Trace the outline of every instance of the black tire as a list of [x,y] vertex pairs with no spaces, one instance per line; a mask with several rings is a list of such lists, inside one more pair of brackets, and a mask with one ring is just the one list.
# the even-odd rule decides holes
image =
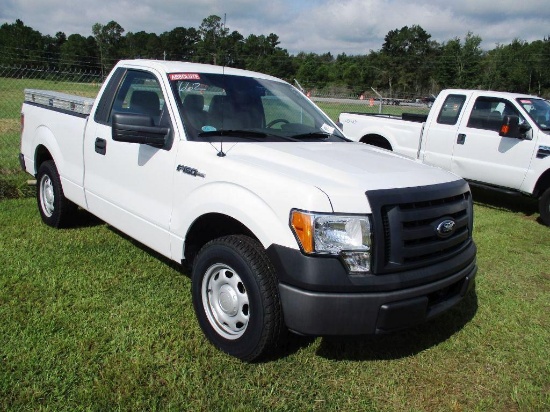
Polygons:
[[540,217],[542,221],[546,226],[550,226],[550,188],[549,188],[544,191],[542,195],[539,199],[539,209]]
[[231,235],[210,241],[199,252],[193,264],[192,277],[192,293],[194,308],[199,324],[207,338],[218,348],[230,355],[247,362],[258,360],[274,350],[282,338],[284,329],[283,318],[275,273],[260,243],[246,236],[240,235]]
[[58,228],[66,226],[70,221],[73,214],[76,208],[74,204],[65,198],[62,187],[60,177],[54,162],[51,159],[42,163],[38,169],[37,178],[37,201],[39,212],[44,223],[52,227]]

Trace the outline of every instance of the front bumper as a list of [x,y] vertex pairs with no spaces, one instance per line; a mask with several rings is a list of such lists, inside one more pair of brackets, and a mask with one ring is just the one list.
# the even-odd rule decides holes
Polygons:
[[300,334],[317,336],[330,335],[345,335],[378,334],[415,326],[435,317],[459,303],[469,291],[475,288],[475,277],[477,268],[475,264],[453,276],[430,284],[414,288],[384,293],[335,293],[311,292],[283,284],[279,287],[285,322],[289,329]]
[[[340,265],[333,261],[303,256],[299,258],[293,253],[285,253],[285,257],[294,256],[296,265],[292,265],[293,259],[275,260],[275,267],[279,275],[279,289],[285,322],[289,329],[300,334],[318,336],[380,334],[414,326],[428,321],[459,303],[469,291],[474,289],[477,270],[475,255],[475,245],[473,244],[453,259],[419,270],[412,271],[414,275],[411,279],[409,273],[378,275],[369,278],[376,278],[376,282],[358,281],[340,270],[336,270],[338,280],[346,279],[347,286],[332,283],[336,279],[329,274]],[[299,284],[287,281],[301,278],[300,274],[305,275],[306,282]],[[314,285],[313,278],[324,281],[324,285]],[[291,264],[295,270],[291,276],[289,272]],[[311,270],[313,266],[320,271]],[[272,262],[275,256],[271,253]],[[384,288],[384,280],[388,281]]]

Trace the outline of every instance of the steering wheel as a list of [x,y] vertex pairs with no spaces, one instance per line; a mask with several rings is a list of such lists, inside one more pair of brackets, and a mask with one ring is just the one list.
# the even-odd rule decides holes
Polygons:
[[283,123],[288,124],[289,122],[289,121],[285,119],[280,118],[278,119],[273,120],[266,125],[266,128],[270,128],[274,125],[278,123]]

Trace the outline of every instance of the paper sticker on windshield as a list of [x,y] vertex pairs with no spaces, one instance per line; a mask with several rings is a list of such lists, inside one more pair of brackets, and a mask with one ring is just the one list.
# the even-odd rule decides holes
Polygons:
[[321,126],[321,130],[329,134],[333,134],[335,130],[336,129],[332,127],[325,123]]
[[187,80],[200,80],[200,75],[196,73],[173,73],[169,75],[169,79],[172,81]]

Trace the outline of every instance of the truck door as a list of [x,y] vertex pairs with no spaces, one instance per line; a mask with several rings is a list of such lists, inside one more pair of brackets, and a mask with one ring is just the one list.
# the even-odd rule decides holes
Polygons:
[[438,113],[437,117],[430,117],[430,122],[426,124],[422,139],[421,154],[420,158],[424,163],[440,167],[450,171],[451,167],[453,150],[457,134],[458,126],[467,98],[465,94],[449,94],[446,98]]
[[523,181],[528,168],[534,147],[534,142],[530,140],[498,136],[504,115],[514,115],[520,117],[520,124],[526,121],[513,104],[508,99],[485,96],[478,96],[475,101],[468,117],[461,121],[453,154],[451,171],[469,180],[476,181],[507,188],[518,189]]
[[104,104],[103,113],[95,116],[96,122],[94,131],[88,134],[85,144],[85,184],[88,206],[91,212],[110,224],[162,254],[169,256],[170,244],[168,232],[171,214],[172,182],[177,146],[174,142],[162,148],[144,144],[123,142],[113,140],[111,122],[114,113],[135,114],[149,116],[153,124],[172,128],[165,99],[166,91],[162,90],[161,83],[153,73],[144,70],[124,70],[113,87],[111,100]]

